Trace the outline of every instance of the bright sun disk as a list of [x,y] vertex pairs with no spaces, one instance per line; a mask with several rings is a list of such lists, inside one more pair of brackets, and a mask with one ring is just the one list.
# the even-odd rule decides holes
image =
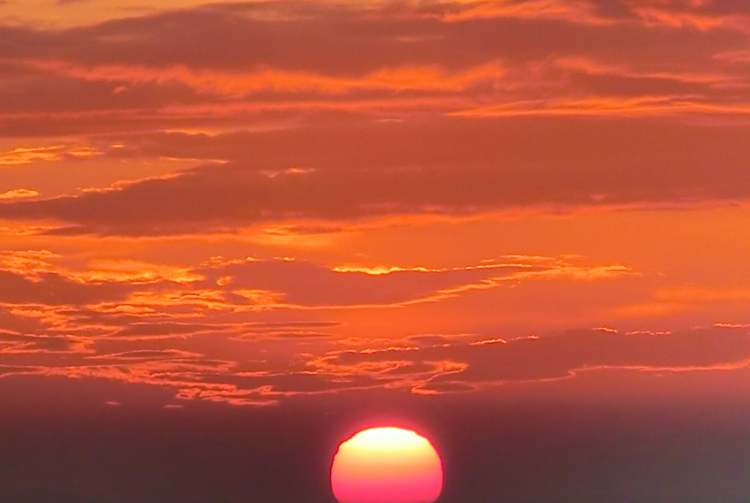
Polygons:
[[443,470],[440,458],[429,440],[410,430],[392,427],[371,428],[362,431],[340,444],[333,461],[331,472],[331,482],[334,495],[340,503],[434,503],[440,495],[443,483]]

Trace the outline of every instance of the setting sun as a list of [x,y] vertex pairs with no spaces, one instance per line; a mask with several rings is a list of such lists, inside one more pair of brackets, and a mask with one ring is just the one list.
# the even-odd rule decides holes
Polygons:
[[341,503],[434,503],[441,494],[443,480],[443,473],[441,460],[429,440],[412,431],[393,427],[366,429],[340,444],[334,459],[331,474],[331,482],[335,497]]

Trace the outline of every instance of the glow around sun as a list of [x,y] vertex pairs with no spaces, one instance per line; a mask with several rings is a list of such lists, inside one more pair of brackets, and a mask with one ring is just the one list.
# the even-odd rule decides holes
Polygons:
[[339,503],[434,503],[441,494],[443,483],[443,471],[441,459],[429,440],[410,430],[391,427],[366,429],[341,443],[334,458],[331,473],[331,482],[334,495]]

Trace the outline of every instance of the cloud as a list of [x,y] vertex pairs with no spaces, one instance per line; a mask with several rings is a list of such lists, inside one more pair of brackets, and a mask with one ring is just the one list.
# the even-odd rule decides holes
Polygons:
[[597,12],[596,3],[585,0],[523,0],[519,1],[511,0],[499,0],[497,1],[467,1],[447,2],[443,4],[443,11],[440,19],[447,22],[463,22],[481,19],[506,18],[517,19],[561,21],[577,24],[603,26],[615,23],[615,19],[606,17]]
[[41,354],[56,354],[60,353],[69,354],[79,353],[80,354],[86,354],[91,352],[88,342],[84,339],[64,336],[44,336],[4,333],[0,330],[0,354],[5,355],[6,359],[11,354],[19,355],[32,354],[36,355]]
[[477,265],[440,269],[418,268],[395,268],[391,270],[338,268],[332,269],[308,262],[292,260],[260,260],[252,259],[221,262],[198,270],[206,279],[198,285],[208,288],[217,286],[250,304],[258,298],[262,306],[266,299],[270,306],[343,307],[368,307],[405,305],[421,302],[432,302],[458,296],[469,291],[495,288],[505,283],[527,280],[561,277],[573,279],[604,279],[630,274],[628,268],[621,266],[594,266],[578,265],[550,258],[545,262],[527,262],[512,260],[487,261]]
[[732,369],[746,366],[750,360],[750,334],[746,329],[717,327],[672,333],[622,333],[612,330],[578,330],[555,336],[522,338],[509,340],[495,339],[477,342],[464,342],[414,347],[401,347],[360,351],[344,351],[334,352],[311,363],[311,367],[330,373],[378,374],[378,364],[406,363],[410,364],[449,361],[454,363],[452,368],[435,372],[420,380],[408,380],[403,384],[412,386],[414,392],[436,392],[455,389],[459,390],[480,385],[527,381],[539,381],[569,378],[580,372],[601,369],[625,369],[646,372],[673,372]]
[[36,369],[24,366],[0,365],[0,379],[15,376],[30,375],[34,373]]
[[184,337],[209,332],[220,332],[236,327],[207,324],[169,322],[153,323],[145,322],[138,322],[128,324],[111,335],[112,338],[136,340],[153,337],[169,338],[176,337]]
[[[72,196],[0,203],[0,219],[56,221],[73,226],[58,232],[66,234],[89,233],[132,235],[226,232],[264,222],[307,221],[343,222],[394,215],[433,215],[456,216],[524,209],[553,210],[593,207],[664,206],[745,200],[750,192],[742,153],[747,151],[743,127],[716,128],[694,125],[559,120],[540,124],[533,119],[512,121],[452,118],[438,121],[362,125],[349,128],[304,128],[213,139],[198,137],[196,144],[183,155],[237,158],[223,165],[212,164],[165,177],[148,179]],[[148,148],[169,152],[194,140],[191,135],[167,137],[166,145]]]
[[[439,373],[459,371],[464,366],[447,359],[436,361],[373,362],[371,375],[312,368],[307,364],[332,347],[359,347],[374,340],[370,337],[356,339],[360,329],[323,314],[384,307],[405,307],[414,303],[437,302],[505,284],[556,279],[583,281],[616,278],[631,272],[623,266],[588,266],[579,258],[509,256],[472,265],[448,268],[402,267],[323,266],[303,260],[214,259],[187,272],[199,279],[185,283],[154,281],[87,282],[76,279],[87,274],[67,271],[57,263],[63,258],[45,251],[25,251],[0,257],[4,268],[0,300],[7,308],[0,310],[0,349],[5,365],[23,368],[24,374],[85,379],[105,379],[172,389],[178,398],[217,401],[238,405],[267,405],[289,397],[398,386]],[[409,339],[428,349],[437,341],[449,346],[475,337],[423,337]],[[239,357],[257,352],[257,358]]]
[[745,32],[750,31],[750,11],[744,3],[731,0],[726,2],[716,1],[700,1],[696,2],[677,0],[664,2],[652,1],[633,2],[632,12],[639,20],[647,26],[656,27],[667,27],[673,29],[680,29],[684,28],[704,31],[721,29]]
[[[296,121],[319,109],[381,117],[393,114],[446,113],[524,104],[526,115],[543,102],[571,104],[568,108],[639,94],[643,99],[667,101],[676,96],[700,107],[648,107],[651,115],[746,113],[745,75],[728,65],[723,70],[736,86],[733,93],[717,92],[708,81],[685,81],[671,78],[720,69],[714,54],[744,50],[744,39],[735,32],[748,10],[736,2],[697,5],[681,2],[623,2],[532,0],[383,3],[273,2],[210,5],[136,16],[90,25],[55,30],[0,26],[0,68],[7,83],[0,91],[0,136],[60,135],[204,126],[231,129],[269,119]],[[630,68],[627,75],[569,75],[553,65],[556,58],[582,58]],[[710,28],[702,31],[669,20],[679,16],[720,21],[700,21]],[[621,110],[598,109],[601,115],[622,115]]]
[[84,146],[66,145],[50,145],[48,146],[26,147],[18,147],[6,152],[0,152],[0,167],[5,166],[13,166],[29,164],[33,162],[42,161],[59,161],[63,159],[85,159],[97,156],[100,153],[89,147]]
[[0,194],[0,200],[8,200],[19,199],[34,198],[39,196],[40,194],[36,191],[28,189],[13,189]]
[[714,115],[745,116],[750,114],[750,106],[743,104],[722,105],[693,99],[686,96],[642,96],[634,98],[625,96],[591,97],[579,100],[562,99],[513,102],[487,106],[454,112],[454,116],[475,117],[522,117],[526,116],[549,117],[627,117],[631,118],[646,117],[658,117],[687,114],[698,115]]
[[250,72],[225,72],[214,70],[196,70],[183,65],[163,68],[150,68],[142,66],[107,66],[83,67],[56,61],[31,61],[23,63],[34,69],[81,80],[97,82],[111,82],[130,85],[155,84],[174,82],[185,85],[199,92],[238,97],[263,92],[341,94],[365,91],[383,91],[394,92],[413,91],[454,92],[465,91],[483,84],[490,85],[500,81],[504,72],[500,65],[492,63],[449,74],[438,65],[389,67],[378,69],[364,75],[340,76],[266,68]]
[[95,303],[110,300],[123,299],[133,288],[129,285],[113,283],[94,283],[88,284],[71,279],[57,273],[39,273],[33,279],[12,272],[0,270],[0,302],[6,303],[23,304],[70,305]]
[[579,257],[539,257],[509,256],[462,266],[438,268],[422,267],[397,267],[327,266],[304,260],[285,259],[228,259],[217,257],[199,266],[183,271],[192,280],[180,282],[156,276],[129,276],[113,279],[100,279],[95,271],[70,271],[58,264],[62,257],[43,251],[27,251],[0,255],[0,306],[0,327],[14,334],[45,338],[31,340],[38,346],[45,342],[69,340],[76,345],[109,344],[148,347],[153,344],[180,343],[208,337],[245,343],[263,342],[313,344],[349,343],[345,326],[333,313],[440,303],[481,292],[505,287],[509,290],[525,283],[562,281],[566,283],[610,281],[635,275],[634,271],[620,264],[591,264]]
[[[411,271],[399,271],[387,274],[375,275],[362,272],[338,272],[315,264],[288,260],[270,261],[249,260],[233,262],[203,271],[209,281],[217,281],[223,277],[227,282],[227,288],[236,292],[262,290],[278,293],[281,297],[279,303],[306,305],[364,305],[393,304],[415,300],[433,295],[442,290],[468,283],[486,280],[495,274],[504,274],[500,265],[495,272],[490,269],[483,270]],[[508,274],[522,270],[509,267]]]
[[[283,318],[260,319],[230,302],[220,309],[179,308],[180,318],[172,319],[162,304],[136,306],[132,298],[124,303],[115,303],[122,311],[112,312],[109,304],[80,308],[48,306],[56,315],[53,329],[40,322],[33,326],[8,328],[0,335],[0,350],[9,369],[0,370],[5,375],[27,374],[115,380],[172,389],[180,399],[216,401],[236,405],[269,405],[292,397],[370,389],[406,389],[422,394],[466,392],[491,385],[516,382],[558,380],[601,369],[619,369],[641,372],[692,372],[742,368],[750,358],[750,334],[743,324],[718,324],[710,328],[669,332],[621,332],[611,329],[575,330],[552,336],[508,338],[461,334],[412,336],[400,341],[382,339],[379,346],[362,349],[363,339],[354,350],[343,336],[350,332],[339,321],[291,318],[289,310],[278,314]],[[498,261],[451,269],[409,268],[324,267],[302,261],[214,260],[196,270],[204,279],[190,285],[175,285],[190,290],[193,296],[210,287],[227,292],[263,289],[277,292],[284,301],[315,307],[402,302],[480,287],[507,277],[523,280],[548,277],[591,278],[603,277],[595,268],[574,267],[560,259],[537,257],[509,257],[507,262]],[[281,344],[315,341],[310,351],[280,360],[269,356],[269,338]],[[264,358],[253,361],[237,357],[237,347],[261,340]],[[92,335],[74,334],[64,323],[79,327],[94,326],[104,330]],[[330,351],[330,340],[350,349]],[[708,294],[689,290],[690,298]],[[204,342],[194,341],[188,346],[188,338],[203,338]],[[140,284],[139,288],[153,288],[151,284]],[[608,274],[627,273],[620,269]]]

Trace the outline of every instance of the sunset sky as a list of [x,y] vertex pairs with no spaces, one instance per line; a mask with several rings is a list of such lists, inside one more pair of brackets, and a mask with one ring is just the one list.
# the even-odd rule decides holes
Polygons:
[[[214,486],[158,485],[159,457],[133,484],[153,491],[123,495],[117,475],[136,457],[126,437],[152,445],[167,426],[195,424],[171,440],[177,445],[201,443],[227,424],[220,443],[253,434],[243,464],[279,466],[288,476],[234,480],[240,454],[212,446],[208,455],[224,460],[210,469],[225,501],[282,501],[301,487],[311,488],[295,501],[332,501],[327,486],[288,445],[279,450],[261,439],[296,435],[309,419],[309,451],[322,450],[314,468],[324,474],[335,442],[382,418],[426,428],[446,453],[446,501],[632,501],[731,501],[747,501],[750,485],[736,476],[750,467],[750,426],[750,411],[738,398],[750,389],[750,2],[743,0],[325,0],[216,3],[194,0],[0,0],[0,406],[7,431],[16,431],[0,480],[18,501],[152,501],[184,501]],[[618,472],[598,474],[597,490],[584,491],[586,476],[565,461],[600,467],[608,448],[629,443],[644,446],[617,456]],[[539,453],[552,492],[526,484]],[[683,457],[666,414],[692,433]],[[83,424],[100,425],[104,446],[92,452]],[[458,439],[459,424],[477,425],[466,444]],[[95,458],[113,463],[107,475],[97,474]],[[691,493],[675,483],[692,473]],[[624,482],[631,475],[646,485],[635,489]],[[655,473],[647,462],[676,470]],[[497,483],[499,465],[509,485]],[[506,467],[511,451],[520,464]]]

